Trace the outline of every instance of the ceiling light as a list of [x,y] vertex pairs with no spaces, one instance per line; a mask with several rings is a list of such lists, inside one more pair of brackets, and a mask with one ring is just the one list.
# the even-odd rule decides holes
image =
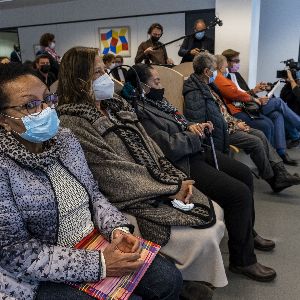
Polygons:
[[0,0],[0,3],[9,2],[15,1],[13,0]]

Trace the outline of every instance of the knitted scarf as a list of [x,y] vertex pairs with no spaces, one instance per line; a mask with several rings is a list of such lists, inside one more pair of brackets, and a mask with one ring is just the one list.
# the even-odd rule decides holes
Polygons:
[[[190,214],[175,209],[168,204],[163,204],[162,199],[152,199],[141,201],[130,200],[125,207],[123,203],[117,202],[112,203],[120,210],[136,217],[141,232],[144,238],[151,240],[161,245],[165,245],[169,241],[171,230],[171,226],[194,226],[198,228],[204,228],[209,227],[215,223],[215,216],[211,201],[207,197],[199,193],[195,200],[198,204],[197,208]],[[187,178],[185,174],[175,168],[170,162],[163,158],[158,162],[154,159],[153,154],[150,149],[141,132],[134,125],[132,120],[125,120],[121,118],[119,112],[127,112],[132,113],[132,107],[122,99],[114,98],[107,100],[101,101],[101,106],[108,112],[110,121],[114,124],[107,132],[100,134],[104,136],[110,132],[114,132],[123,143],[136,163],[145,166],[150,174],[155,180],[165,184],[176,185],[180,185],[182,180]],[[74,116],[86,119],[92,126],[99,118],[103,117],[99,111],[93,106],[85,104],[66,104],[58,107],[58,112],[60,116],[65,115]],[[167,203],[171,203],[168,199]]]
[[49,165],[54,164],[57,160],[59,155],[61,144],[55,137],[48,141],[43,144],[45,150],[41,153],[33,153],[27,150],[24,145],[19,142],[14,136],[13,134],[8,134],[4,129],[0,129],[0,152],[6,155],[15,161],[27,167],[32,167],[30,168],[37,169],[46,170]]
[[[165,112],[167,114],[171,115],[183,130],[187,130],[188,122],[184,116],[179,112],[177,108],[175,108],[172,104],[168,102],[166,98],[163,98],[163,99],[159,101],[152,99],[148,98],[146,94],[145,101],[145,102],[161,111]],[[122,95],[128,100],[132,99],[133,98],[135,94],[135,90],[133,86],[128,82],[124,85],[122,92]]]

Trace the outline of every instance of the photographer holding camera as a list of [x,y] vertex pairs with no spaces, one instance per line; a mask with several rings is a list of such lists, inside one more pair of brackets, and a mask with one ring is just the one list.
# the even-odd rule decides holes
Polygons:
[[296,73],[296,78],[292,77],[292,72],[289,70],[287,70],[287,76],[286,83],[281,92],[280,96],[294,112],[300,115],[300,71],[299,69]]

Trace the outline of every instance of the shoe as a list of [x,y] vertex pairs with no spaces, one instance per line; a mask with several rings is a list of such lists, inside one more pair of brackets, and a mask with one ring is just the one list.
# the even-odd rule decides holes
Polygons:
[[275,243],[274,241],[262,238],[261,236],[257,234],[254,238],[254,248],[263,251],[272,251],[275,247]]
[[287,148],[289,149],[298,147],[300,144],[300,139],[296,139],[298,140],[290,140],[287,144]]
[[180,295],[180,300],[195,300],[199,299],[204,300],[209,300],[213,299],[213,291],[210,287],[205,284],[201,282],[193,281],[185,281],[184,280],[182,289]]
[[269,282],[275,279],[276,275],[276,273],[274,269],[264,266],[257,262],[257,263],[244,267],[235,266],[231,264],[229,266],[229,270],[234,273],[241,274],[245,275],[253,280],[263,282]]
[[297,166],[298,164],[296,160],[292,160],[287,153],[281,155],[280,156],[282,159],[284,163],[285,164],[293,166]]
[[294,185],[299,185],[300,183],[300,178],[298,174],[296,173],[293,175],[287,172],[286,168],[284,166],[283,162],[281,162],[273,166],[274,177],[270,179],[266,180],[269,184],[274,192],[278,193],[283,190]]

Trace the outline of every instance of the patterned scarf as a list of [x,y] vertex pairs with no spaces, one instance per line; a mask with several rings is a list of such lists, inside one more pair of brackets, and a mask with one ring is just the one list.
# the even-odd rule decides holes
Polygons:
[[36,169],[46,170],[48,166],[55,163],[59,157],[59,153],[61,145],[56,136],[43,144],[45,150],[41,153],[33,153],[27,150],[24,145],[19,142],[12,134],[8,134],[4,129],[0,129],[0,153],[2,153],[9,157],[13,160],[23,165],[24,166]]
[[60,62],[60,57],[55,50],[50,48],[51,47],[46,47],[45,50],[47,52],[52,56],[55,61]]
[[[160,158],[158,162],[154,159],[149,148],[140,131],[134,127],[127,124],[128,120],[124,120],[117,114],[121,111],[125,111],[133,113],[133,108],[126,102],[119,98],[110,99],[101,101],[101,107],[108,112],[110,121],[115,125],[112,129],[114,133],[118,135],[137,164],[145,166],[152,177],[161,183],[170,184],[177,184],[182,180],[184,180],[188,177],[183,173],[179,171],[174,167],[164,158]],[[93,106],[84,104],[67,104],[58,107],[58,113],[61,115],[69,115],[78,116],[86,119],[92,124],[99,118],[101,117],[101,113]]]
[[[188,122],[184,116],[179,112],[177,108],[175,108],[172,104],[168,102],[166,98],[163,98],[163,99],[159,101],[151,99],[147,97],[146,96],[145,100],[148,104],[156,108],[161,111],[165,112],[167,114],[171,115],[182,129],[186,131],[188,124]],[[132,99],[135,93],[134,87],[129,83],[127,82],[124,86],[122,91],[122,95],[128,100]]]

